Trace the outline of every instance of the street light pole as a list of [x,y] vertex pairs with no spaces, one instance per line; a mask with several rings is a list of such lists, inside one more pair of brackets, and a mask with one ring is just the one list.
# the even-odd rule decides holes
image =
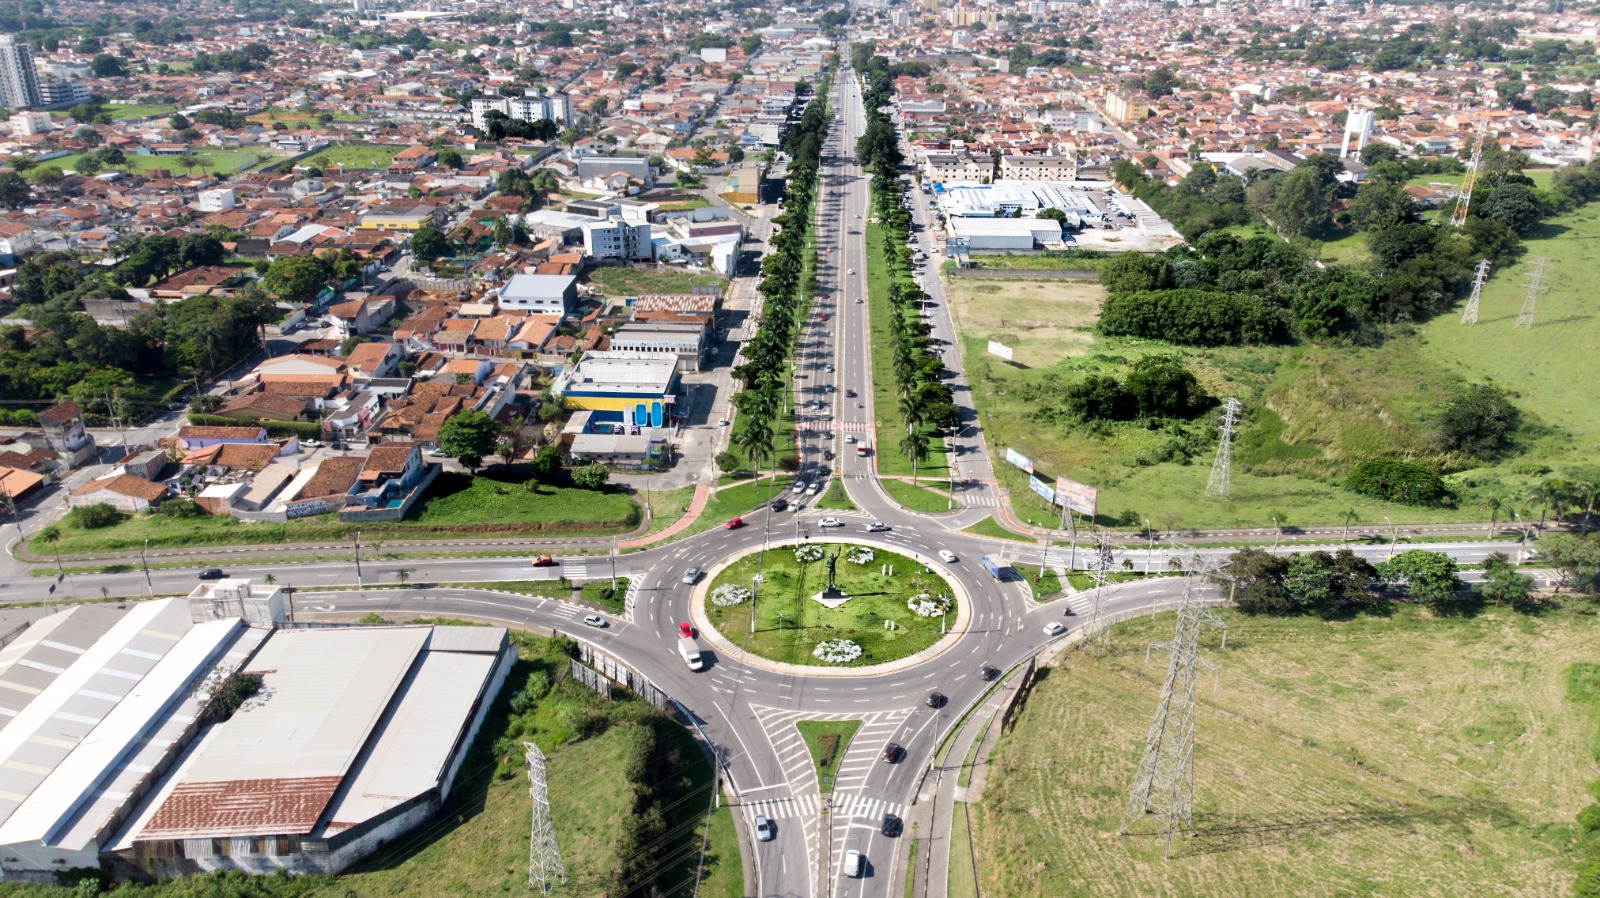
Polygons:
[[358,588],[364,588],[360,559],[360,542],[359,544],[360,531],[353,532],[353,548],[354,558],[358,579]]
[[147,591],[150,598],[153,598],[153,586],[151,580],[146,554],[148,549],[149,538],[146,538],[141,553],[141,560],[143,571],[147,584]]
[[1147,544],[1146,573],[1149,574],[1153,568],[1153,530],[1147,517],[1144,521],[1147,531]]
[[1398,538],[1397,530],[1392,523],[1388,515],[1384,516],[1386,523],[1391,527],[1391,545],[1388,554],[1388,559],[1392,561]]
[[1279,539],[1281,534],[1281,530],[1278,525],[1278,520],[1275,514],[1271,516],[1274,526],[1274,543],[1273,548],[1275,552],[1279,545]]

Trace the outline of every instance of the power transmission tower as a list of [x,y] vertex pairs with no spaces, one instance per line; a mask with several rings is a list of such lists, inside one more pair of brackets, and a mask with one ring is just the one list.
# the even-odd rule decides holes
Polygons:
[[1527,290],[1522,308],[1515,322],[1513,327],[1525,327],[1531,330],[1534,322],[1536,301],[1538,296],[1544,290],[1543,281],[1544,268],[1547,261],[1547,257],[1537,257],[1534,261],[1534,265],[1527,284]]
[[1475,139],[1471,156],[1456,205],[1452,211],[1450,224],[1458,228],[1465,225],[1472,194],[1481,160],[1482,151],[1487,135],[1488,119],[1484,118],[1481,122]]
[[1487,259],[1482,259],[1478,263],[1470,296],[1461,318],[1463,324],[1477,324],[1481,291],[1486,279],[1491,262]]
[[1231,444],[1237,419],[1237,415],[1241,405],[1236,398],[1230,397],[1225,400],[1221,436],[1206,490],[1206,496],[1225,498],[1229,497],[1229,485],[1231,473]]
[[1170,857],[1173,836],[1180,830],[1192,835],[1195,691],[1197,675],[1202,670],[1215,673],[1216,668],[1200,656],[1199,639],[1202,626],[1209,625],[1226,630],[1222,621],[1201,603],[1200,591],[1206,578],[1218,574],[1220,565],[1213,557],[1193,556],[1178,609],[1174,640],[1149,647],[1169,653],[1169,664],[1139,767],[1131,787],[1128,803],[1118,834],[1122,836],[1147,816],[1155,817],[1156,834],[1165,837],[1165,856]]
[[1095,584],[1090,593],[1091,597],[1090,619],[1088,625],[1089,638],[1085,643],[1103,652],[1110,649],[1109,623],[1102,621],[1104,591],[1109,583],[1109,573],[1113,564],[1113,549],[1107,533],[1097,526],[1093,534],[1097,556],[1087,572]]
[[543,894],[549,895],[556,878],[565,884],[566,874],[554,832],[549,805],[543,755],[536,745],[525,741],[526,759],[531,784],[532,808],[529,877],[529,887],[537,885]]

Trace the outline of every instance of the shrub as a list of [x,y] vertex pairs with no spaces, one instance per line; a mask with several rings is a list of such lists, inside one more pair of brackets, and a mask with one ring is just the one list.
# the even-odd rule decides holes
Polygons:
[[1243,343],[1281,342],[1287,335],[1285,314],[1262,299],[1247,295],[1191,289],[1113,293],[1103,304],[1098,330],[1104,335],[1142,337],[1187,345],[1210,346]]
[[1344,485],[1353,492],[1407,505],[1432,506],[1447,504],[1451,497],[1447,487],[1437,473],[1418,463],[1394,458],[1380,458],[1363,462],[1350,472]]
[[175,498],[165,501],[158,509],[158,513],[164,516],[180,518],[192,518],[199,517],[203,512],[193,501],[181,498]]
[[91,505],[75,507],[67,515],[68,522],[83,530],[101,529],[117,525],[125,519],[126,515],[106,503],[97,503]]
[[822,767],[830,766],[834,756],[838,749],[840,740],[840,735],[833,733],[825,732],[817,735],[819,753],[818,765]]

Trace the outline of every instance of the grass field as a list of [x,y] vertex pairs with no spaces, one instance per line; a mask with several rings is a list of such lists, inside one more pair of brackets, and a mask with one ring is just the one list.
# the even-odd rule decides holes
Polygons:
[[124,121],[158,115],[168,115],[177,111],[177,107],[169,104],[105,104],[102,108],[110,116],[113,121]]
[[[721,571],[706,594],[727,583],[749,589],[758,573],[763,577],[755,601],[724,607],[707,600],[705,608],[708,619],[727,638],[741,642],[746,650],[780,662],[818,666],[834,666],[815,657],[812,652],[821,641],[841,638],[855,641],[864,652],[852,665],[881,664],[925,649],[941,637],[941,617],[919,618],[908,608],[907,601],[921,592],[948,595],[951,589],[938,574],[926,573],[912,558],[875,548],[873,560],[861,565],[849,560],[852,544],[811,542],[829,554],[844,550],[836,570],[838,587],[853,598],[832,610],[811,598],[827,584],[827,570],[822,560],[801,566],[791,545],[778,545],[768,552],[748,555]],[[952,600],[948,617],[954,621],[957,608]],[[754,613],[754,631],[744,640]],[[885,621],[893,621],[896,629],[885,629]],[[884,575],[883,566],[890,565],[892,573]]]
[[313,164],[323,167],[335,164],[358,169],[387,169],[396,154],[406,147],[398,146],[371,145],[351,145],[330,147],[308,160],[306,164]]
[[820,510],[831,510],[854,511],[857,507],[849,498],[840,480],[834,477],[822,496],[814,503],[814,507]]
[[970,341],[978,341],[979,351],[987,352],[987,341],[999,342],[1013,348],[1015,364],[1024,367],[1043,367],[1066,355],[1077,355],[1086,350],[1093,337],[1088,328],[1093,327],[1106,291],[1098,284],[1067,281],[1027,280],[950,279],[944,290],[960,333]]
[[988,254],[974,255],[969,258],[978,267],[987,269],[1062,270],[1098,270],[1100,264],[1111,256],[1103,254],[1042,251],[1043,252]]
[[[648,492],[648,500],[651,517],[647,534],[653,534],[659,532],[677,522],[687,510],[693,499],[694,486],[688,486],[672,490],[653,490]],[[645,498],[643,495],[635,498]]]
[[[1600,322],[1583,285],[1600,267],[1600,225],[1593,205],[1554,219],[1528,241],[1524,260],[1494,273],[1484,290],[1479,324],[1463,327],[1455,310],[1376,346],[1223,347],[1201,350],[1101,337],[1057,325],[1040,329],[1051,337],[1040,340],[1016,326],[1018,367],[986,354],[987,340],[1004,332],[997,326],[1002,310],[1028,310],[1024,297],[1039,299],[1037,281],[983,281],[1002,292],[968,297],[971,281],[948,282],[962,335],[969,379],[995,452],[1012,446],[1032,458],[1044,477],[1066,476],[1099,488],[1099,523],[1139,528],[1146,519],[1166,530],[1185,527],[1270,526],[1273,514],[1298,526],[1339,523],[1348,511],[1366,531],[1385,524],[1487,520],[1486,499],[1503,497],[1528,520],[1541,512],[1526,494],[1547,473],[1577,475],[1579,467],[1592,466],[1600,445],[1600,420],[1590,413]],[[1216,439],[1213,414],[1177,432],[1120,426],[1096,433],[1030,418],[1041,397],[1087,373],[1123,374],[1134,359],[1154,352],[1174,355],[1190,368],[1214,397],[1236,396],[1247,409],[1235,446],[1231,498],[1225,502],[1203,498]],[[1389,451],[1430,458],[1427,417],[1465,384],[1489,381],[1510,390],[1529,420],[1522,454],[1446,476],[1458,498],[1456,507],[1418,508],[1368,500],[1336,486],[1351,464]],[[1536,326],[1531,331],[1512,328],[1524,294],[1528,267],[1537,255],[1549,258]],[[1042,521],[1051,514],[1019,472],[997,459],[1018,516]],[[1064,297],[1056,320],[1081,323],[1087,314],[1084,301]],[[987,319],[969,313],[974,304],[986,310]]]
[[[297,126],[318,121],[318,114],[291,110],[272,109],[246,117],[248,121],[269,126],[274,123],[283,123],[290,126]],[[359,122],[369,120],[369,116],[351,113],[332,113],[332,120],[340,122]]]
[[344,540],[358,530],[367,544],[384,539],[453,538],[469,539],[487,534],[529,533],[531,550],[537,538],[626,532],[639,524],[640,508],[626,493],[600,492],[540,485],[534,492],[519,484],[442,473],[405,521],[390,523],[342,523],[333,515],[299,519],[286,524],[242,523],[230,517],[206,515],[193,518],[138,514],[108,528],[84,530],[63,521],[60,541],[52,546],[37,540],[29,544],[39,556],[140,549],[148,538],[151,548]]
[[993,538],[1003,539],[1021,542],[1031,542],[1000,526],[992,516],[982,519],[974,524],[964,528],[962,532]]
[[586,281],[599,287],[602,293],[609,296],[630,296],[660,293],[664,294],[689,293],[695,287],[711,287],[726,288],[727,280],[719,275],[670,269],[647,270],[618,266],[608,266],[592,269],[585,275]]
[[[867,302],[870,322],[872,375],[876,433],[873,442],[876,470],[883,475],[911,475],[913,471],[910,459],[900,448],[900,441],[906,435],[905,424],[898,411],[893,371],[889,316],[894,313],[889,304],[888,291],[891,281],[882,249],[882,226],[875,217],[867,221],[864,231],[868,252],[866,264],[868,287]],[[937,478],[949,476],[944,443],[927,427],[927,457],[917,468],[916,474]]]
[[[209,168],[184,169],[178,157],[126,154],[126,164],[109,167],[136,173],[142,173],[155,169],[166,169],[177,175],[206,173],[221,176],[228,175],[258,163],[264,157],[269,161],[281,155],[263,150],[230,150],[207,147],[198,147],[192,152],[212,163]],[[83,154],[73,154],[48,160],[26,173],[31,179],[43,167],[53,166],[65,171],[75,170]]]
[[[828,721],[813,721],[801,720],[795,724],[812,757],[821,793],[830,793],[839,766],[851,740],[863,723],[858,720]],[[837,745],[827,764],[823,764],[822,750],[819,737],[824,734],[831,734],[839,738]]]
[[949,856],[948,887],[949,898],[981,898],[973,857],[970,827],[971,811],[967,802],[956,802],[951,820],[951,830]]
[[1118,895],[1247,896],[1549,896],[1571,894],[1576,812],[1592,800],[1584,786],[1596,775],[1589,741],[1595,725],[1581,705],[1567,701],[1565,669],[1573,662],[1593,660],[1600,622],[1586,607],[1530,617],[1499,609],[1471,618],[1434,619],[1418,607],[1402,606],[1391,616],[1338,621],[1251,618],[1229,612],[1226,651],[1208,633],[1204,653],[1220,670],[1199,689],[1195,765],[1194,838],[1176,841],[1173,861],[1163,861],[1161,841],[1147,834],[1115,838],[1165,668],[1159,653],[1146,663],[1143,645],[1172,636],[1172,615],[1130,622],[1113,631],[1113,654],[1067,653],[1038,684],[993,757],[982,803],[973,807],[984,893],[1015,898]]
[[1351,230],[1345,232],[1333,239],[1321,242],[1316,251],[1318,259],[1325,263],[1355,263],[1367,261],[1371,256],[1365,232]]
[[949,512],[952,508],[948,492],[905,481],[893,479],[883,479],[878,481],[887,494],[897,503],[910,510],[927,513]]

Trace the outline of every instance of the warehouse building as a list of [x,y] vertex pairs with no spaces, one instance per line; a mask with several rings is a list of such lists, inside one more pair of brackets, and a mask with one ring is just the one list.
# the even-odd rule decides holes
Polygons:
[[601,420],[621,420],[635,425],[660,427],[671,416],[679,380],[679,362],[676,354],[663,352],[637,352],[594,351],[585,353],[571,371],[558,378],[552,388],[568,410],[590,410],[612,414],[596,416]]
[[952,240],[961,239],[973,250],[1031,250],[1044,246],[1060,246],[1062,242],[1061,224],[1051,219],[972,218],[954,218],[949,221],[949,230]]

